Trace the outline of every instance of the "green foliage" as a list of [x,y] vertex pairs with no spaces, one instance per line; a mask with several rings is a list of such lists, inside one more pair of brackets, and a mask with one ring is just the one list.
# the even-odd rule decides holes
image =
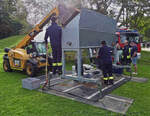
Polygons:
[[[130,20],[131,20],[130,26],[132,26],[130,27],[136,29],[144,36],[144,40],[146,38],[149,38],[150,41],[150,17],[148,16],[142,16],[142,18],[140,18],[137,16],[132,16]],[[139,22],[136,24],[134,23]]]
[[[85,4],[89,3],[88,4],[86,7],[99,12],[106,15],[113,17],[116,21],[117,22],[119,22],[119,27],[124,26],[122,27],[126,26],[125,27],[138,30],[143,36],[145,38],[149,38],[150,41],[150,0],[81,0],[84,1],[84,5]],[[117,8],[116,10],[116,6],[118,6]]]
[[1,8],[0,12],[1,10],[0,15],[0,38],[10,36],[8,35],[12,35],[13,32],[14,34],[13,26],[14,28],[14,25],[18,22],[15,22],[11,17],[10,19],[10,14],[14,13],[16,10],[14,3],[15,5],[15,0],[9,1],[11,0],[5,0],[7,1],[2,0],[1,2],[0,0],[0,8]]
[[32,29],[32,26],[27,22],[27,18],[28,14],[26,7],[25,7],[23,2],[21,0],[17,0],[17,10],[15,15],[14,16],[16,21],[23,25],[23,27],[20,31],[20,34],[22,34],[26,33]]
[[146,17],[143,21],[144,22],[144,26],[143,29],[145,37],[149,38],[150,41],[150,17]]
[[[55,96],[38,92],[39,91],[30,91],[22,88],[21,84],[21,80],[27,77],[26,76],[25,74],[20,72],[15,72],[7,73],[3,71],[2,64],[2,54],[0,54],[0,116],[54,116],[98,116],[109,115],[111,112],[104,110],[85,104],[62,98],[62,97]],[[137,114],[133,114],[133,116],[149,116],[150,114],[149,110],[150,108],[150,94],[149,90],[150,84],[149,82],[145,83],[128,82],[128,83],[122,86],[113,92],[113,94],[114,94],[134,99],[133,103],[129,109],[128,113],[133,112],[145,112],[143,113]],[[138,63],[138,72],[140,77],[145,77],[149,79],[150,79],[150,53],[148,52],[142,52],[142,58]],[[20,41],[23,36],[14,36],[7,39],[0,40],[0,49],[2,49],[6,47],[11,47],[15,45],[18,41]],[[113,112],[111,116],[121,116],[121,115],[114,113]]]
[[122,25],[130,28],[138,30],[144,37],[145,38],[149,38],[150,36],[149,32],[150,30],[150,15],[149,17],[150,11],[150,1],[148,0],[117,0],[118,2],[118,4],[122,4],[122,7],[120,11],[121,11],[120,14],[120,18],[122,14],[123,19],[119,21],[121,22],[121,25],[119,26],[123,26]]
[[28,22],[27,24],[26,18],[27,14],[24,12],[26,10],[23,10],[23,12],[20,13],[19,11],[18,13],[17,4],[18,3],[17,0],[1,0],[0,3],[0,38],[4,38],[9,36],[12,35],[17,35],[21,33],[22,31],[23,33],[25,28],[26,29],[25,31],[27,31],[27,29],[26,28],[29,27]]

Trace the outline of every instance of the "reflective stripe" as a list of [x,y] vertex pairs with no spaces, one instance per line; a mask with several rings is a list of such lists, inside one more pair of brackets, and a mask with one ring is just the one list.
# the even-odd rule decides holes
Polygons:
[[109,77],[109,79],[114,79],[114,77]]
[[130,59],[131,57],[131,48],[129,48],[129,56],[128,54],[127,59]]
[[131,48],[129,48],[129,55],[131,52]]
[[57,63],[57,66],[62,66],[62,63]]
[[104,78],[102,79],[104,80],[108,80],[108,78],[106,77]]
[[127,59],[130,59],[131,57],[132,56],[127,56]]
[[52,66],[57,66],[57,63],[52,63]]

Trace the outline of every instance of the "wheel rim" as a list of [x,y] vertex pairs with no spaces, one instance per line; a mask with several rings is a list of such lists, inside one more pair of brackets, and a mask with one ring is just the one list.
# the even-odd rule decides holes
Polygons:
[[32,70],[30,66],[31,65],[28,65],[26,71],[27,69],[27,74],[31,75],[32,74]]

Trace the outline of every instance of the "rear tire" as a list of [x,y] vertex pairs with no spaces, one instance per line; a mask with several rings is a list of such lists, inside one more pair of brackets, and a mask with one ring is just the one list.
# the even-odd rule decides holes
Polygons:
[[4,59],[6,60],[3,61],[3,68],[5,72],[12,72],[12,70],[10,66],[9,60]]
[[26,74],[31,77],[37,76],[36,75],[36,68],[32,65],[34,64],[27,63],[26,68]]

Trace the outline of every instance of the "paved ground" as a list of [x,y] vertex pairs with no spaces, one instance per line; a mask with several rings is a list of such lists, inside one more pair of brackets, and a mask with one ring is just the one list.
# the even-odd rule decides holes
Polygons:
[[150,52],[150,48],[142,48],[142,51],[146,51]]
[[[62,79],[58,76],[51,78],[51,89],[46,88],[44,91],[42,91],[40,88],[39,91],[59,96],[63,97],[80,102],[91,105],[101,108],[111,111],[119,113],[125,114],[132,103],[134,99],[130,99],[118,96],[110,95],[108,94],[110,93],[115,89],[119,87],[129,81],[131,79],[128,77],[117,77],[116,76],[114,85],[104,86],[103,84],[100,92],[98,88],[98,86],[93,83],[81,83],[77,81],[74,81],[66,79]],[[38,77],[41,81],[41,83],[42,85],[45,80],[45,75]],[[100,93],[101,91],[101,95]]]
[[[123,114],[125,114],[130,106],[133,102],[133,99],[126,98],[118,96],[113,95],[106,95],[101,99],[99,99],[98,93],[99,93],[98,89],[95,88],[95,86],[88,84],[83,84],[69,80],[61,80],[60,78],[56,78],[51,81],[51,89],[46,89],[43,91],[40,88],[39,91],[42,92],[43,92],[54,95],[63,97],[69,99],[77,101],[83,103],[91,105],[97,107],[107,110]],[[105,87],[102,89],[108,90],[110,94],[112,90],[115,89],[115,85],[111,86]],[[97,99],[96,101],[94,100]],[[105,93],[107,94],[107,92]],[[118,82],[119,84],[119,81]]]

